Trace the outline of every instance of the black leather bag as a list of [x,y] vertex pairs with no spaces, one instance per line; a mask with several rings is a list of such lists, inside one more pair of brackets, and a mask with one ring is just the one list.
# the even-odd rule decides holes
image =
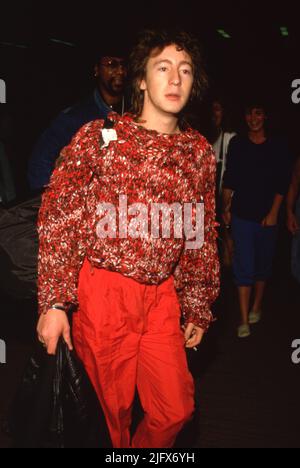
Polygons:
[[41,195],[8,209],[1,210],[0,215],[0,286],[6,293],[18,299],[31,299],[36,297],[37,291],[37,269],[38,247],[37,218],[41,203]]
[[14,448],[111,448],[111,441],[103,412],[96,394],[82,364],[79,360],[74,351],[70,352],[64,341],[60,339],[55,357],[48,355],[43,347],[39,343],[27,368],[12,407],[9,424],[10,433],[13,439]]

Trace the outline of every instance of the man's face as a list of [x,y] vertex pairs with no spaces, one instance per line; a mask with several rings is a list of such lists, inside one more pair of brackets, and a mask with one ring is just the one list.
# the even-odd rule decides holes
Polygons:
[[251,132],[259,132],[263,130],[264,130],[266,118],[266,114],[263,108],[252,108],[254,109],[250,109],[247,111],[245,116],[247,124]]
[[193,70],[193,66],[191,58],[184,50],[180,50],[176,45],[170,45],[164,49],[161,53],[152,55],[148,61],[146,69],[146,77],[141,81],[140,89],[145,91],[144,108],[155,110],[159,112],[176,115],[185,107],[190,97],[194,81]]
[[102,58],[95,68],[95,72],[98,83],[99,86],[104,88],[111,96],[117,96],[123,94],[125,85],[125,81],[127,74],[127,67],[124,59],[119,57],[114,57],[108,56]]

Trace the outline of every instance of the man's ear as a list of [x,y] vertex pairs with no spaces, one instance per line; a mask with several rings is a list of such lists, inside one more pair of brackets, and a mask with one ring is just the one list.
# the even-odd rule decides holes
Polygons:
[[147,88],[146,82],[143,78],[143,80],[141,80],[140,85],[140,90],[145,91]]

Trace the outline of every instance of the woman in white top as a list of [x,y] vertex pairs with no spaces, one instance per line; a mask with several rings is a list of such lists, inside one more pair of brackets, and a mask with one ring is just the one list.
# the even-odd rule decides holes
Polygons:
[[223,177],[225,173],[228,149],[230,141],[236,134],[226,130],[225,117],[225,111],[224,106],[221,100],[216,99],[212,101],[211,108],[211,114],[212,132],[210,140],[216,156],[217,164],[217,182],[216,186],[217,188],[216,195],[217,217],[218,222],[221,224],[220,233],[220,241],[221,239],[220,252],[223,266],[227,267],[231,266],[233,243],[229,231],[223,223],[221,214],[222,210],[222,191]]
[[212,122],[214,129],[212,143],[216,156],[218,167],[218,177],[219,175],[218,186],[219,193],[221,196],[223,176],[225,171],[226,165],[226,160],[228,149],[229,144],[231,140],[236,134],[232,132],[229,132],[224,129],[224,124],[225,112],[224,107],[220,100],[215,100],[212,102],[211,113]]

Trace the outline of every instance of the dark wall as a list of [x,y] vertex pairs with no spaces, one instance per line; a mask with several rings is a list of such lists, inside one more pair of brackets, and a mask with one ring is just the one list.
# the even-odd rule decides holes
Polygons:
[[[11,114],[13,123],[12,155],[20,192],[26,190],[26,167],[33,143],[41,132],[59,111],[83,97],[93,88],[92,65],[95,50],[105,48],[106,44],[114,43],[130,47],[137,32],[145,27],[172,25],[182,27],[195,33],[203,45],[211,86],[210,94],[222,94],[226,97],[235,127],[241,127],[241,112],[245,101],[253,96],[263,98],[269,106],[273,126],[276,131],[287,134],[295,153],[300,155],[300,145],[298,140],[300,107],[291,103],[291,82],[300,77],[299,54],[300,35],[295,10],[296,2],[288,1],[283,5],[272,5],[256,1],[232,2],[184,2],[144,3],[138,8],[124,3],[111,5],[86,0],[85,5],[67,1],[53,2],[10,2],[1,7],[0,42],[11,42],[14,46],[0,45],[0,77],[7,83],[7,104],[0,106],[1,114]],[[52,43],[50,38],[59,38],[73,43],[76,47],[69,47]],[[287,38],[281,38],[279,29],[281,25],[287,25],[291,35]],[[221,38],[216,31],[221,27],[232,35],[228,40]],[[201,119],[206,119],[203,106]],[[27,48],[16,48],[15,45],[25,45]]]

